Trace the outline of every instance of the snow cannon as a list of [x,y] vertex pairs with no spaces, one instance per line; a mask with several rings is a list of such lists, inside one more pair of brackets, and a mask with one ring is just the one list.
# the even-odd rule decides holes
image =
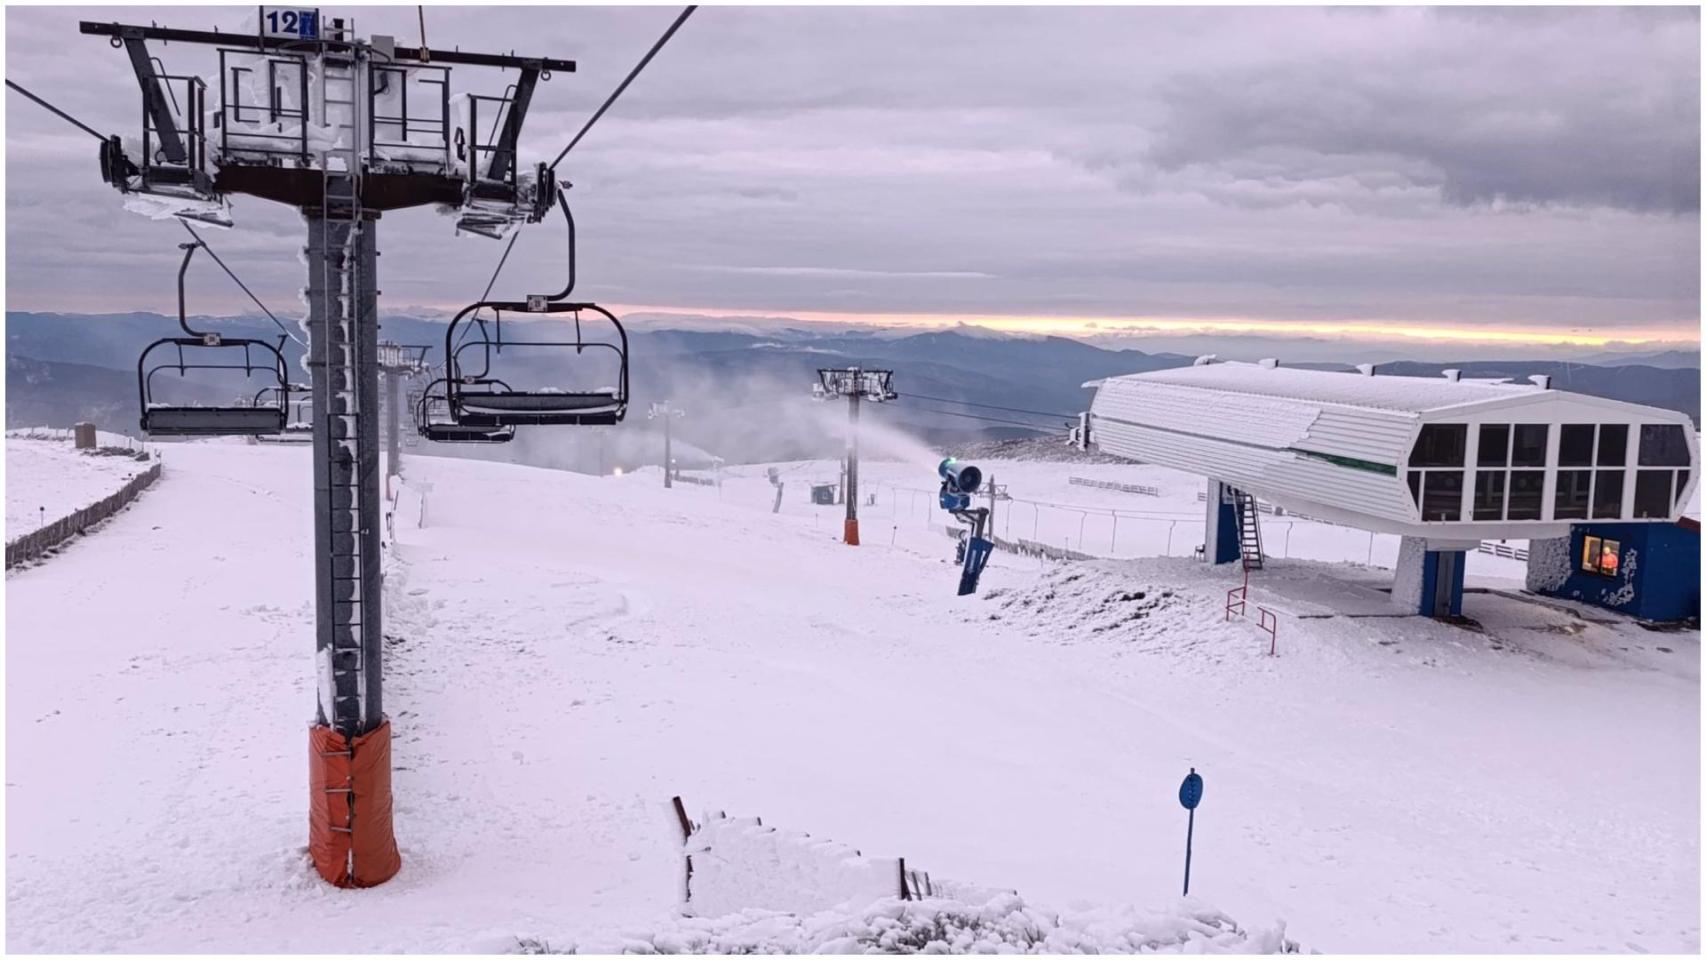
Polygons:
[[958,592],[961,596],[975,593],[979,578],[995,545],[984,534],[989,515],[988,507],[972,509],[970,496],[981,488],[982,471],[974,465],[960,463],[951,457],[940,462],[938,472],[942,480],[939,497],[940,507],[971,528],[956,548],[956,561],[962,569]]
[[943,481],[940,493],[940,507],[945,510],[963,510],[969,508],[971,500],[970,496],[980,488],[982,479],[981,470],[973,465],[960,463],[952,457],[942,460],[938,468],[938,472]]

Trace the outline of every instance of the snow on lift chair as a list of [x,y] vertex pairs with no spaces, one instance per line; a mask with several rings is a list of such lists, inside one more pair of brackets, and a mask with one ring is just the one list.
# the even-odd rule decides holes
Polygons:
[[[217,333],[196,331],[188,326],[185,305],[185,274],[196,249],[203,245],[199,241],[180,244],[185,253],[178,275],[179,322],[186,336],[163,338],[149,345],[138,358],[138,381],[142,431],[152,436],[239,436],[276,435],[284,430],[290,385],[286,378],[286,364],[281,352],[283,336],[276,345],[257,339],[225,337]],[[267,377],[270,396],[263,390],[252,405],[235,401],[229,405],[181,405],[154,401],[154,376],[165,371],[176,371],[180,377],[189,377],[189,372],[206,370],[242,371],[246,378],[259,374]],[[199,351],[221,351],[227,359],[222,362]],[[158,351],[166,353],[150,364],[150,357]]]
[[[563,188],[558,191],[568,229],[568,282],[562,291],[552,295],[531,295],[524,301],[480,301],[460,311],[446,331],[447,397],[451,419],[463,426],[499,427],[522,425],[613,425],[624,419],[629,397],[628,341],[624,328],[614,315],[594,303],[566,301],[575,284],[575,228]],[[573,349],[576,357],[591,351],[611,350],[619,363],[616,386],[593,389],[498,389],[491,368],[494,355],[501,355],[504,349]],[[506,339],[501,317],[505,310],[533,314],[573,314],[574,338],[570,339]],[[617,342],[585,338],[582,313],[590,313],[614,326]],[[463,354],[471,351],[480,355],[484,367],[477,375],[464,374]],[[490,325],[477,314],[488,307],[496,316]],[[457,344],[459,332],[465,341]]]
[[[431,382],[421,394],[415,409],[415,425],[419,435],[431,441],[453,443],[502,443],[510,441],[516,432],[513,426],[498,427],[461,424],[452,419],[447,395],[448,379],[440,378]],[[496,386],[503,387],[502,382],[490,381]]]

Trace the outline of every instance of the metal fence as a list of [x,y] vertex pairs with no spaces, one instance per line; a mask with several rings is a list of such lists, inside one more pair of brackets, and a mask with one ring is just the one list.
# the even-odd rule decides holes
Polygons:
[[109,518],[127,506],[161,475],[161,463],[155,462],[147,470],[128,481],[120,490],[88,507],[84,508],[6,543],[6,568],[10,569],[19,564],[39,561],[46,552],[73,536],[83,534],[91,527]]
[[1070,485],[1075,485],[1143,495],[1154,497],[1161,496],[1158,488],[1148,485],[1123,483],[1072,476],[1069,480]]
[[1514,547],[1502,542],[1482,541],[1478,548],[1478,552],[1489,554],[1504,558],[1527,562],[1529,558],[1529,549],[1521,547]]

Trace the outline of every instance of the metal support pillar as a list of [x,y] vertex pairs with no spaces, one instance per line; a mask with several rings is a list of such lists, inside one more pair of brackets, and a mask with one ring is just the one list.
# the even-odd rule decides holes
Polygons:
[[308,227],[310,368],[314,415],[313,429],[316,589],[317,720],[349,738],[376,728],[383,720],[380,539],[377,418],[377,360],[376,224],[373,213],[357,219],[310,210],[304,212]]
[[667,490],[672,487],[672,476],[673,468],[671,423],[672,417],[665,415],[664,420],[663,470],[664,474],[664,486]]
[[846,445],[846,480],[845,489],[846,515],[844,527],[844,542],[850,545],[859,545],[857,508],[858,504],[858,439],[861,397],[859,391],[848,394],[849,406],[849,418]]
[[385,372],[386,392],[386,410],[387,454],[386,473],[388,478],[394,478],[400,474],[400,416],[399,412],[400,396],[399,381],[402,375],[400,371],[393,369]]

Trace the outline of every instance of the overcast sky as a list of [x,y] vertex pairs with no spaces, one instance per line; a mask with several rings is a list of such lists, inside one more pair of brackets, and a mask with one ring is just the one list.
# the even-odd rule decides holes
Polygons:
[[[1695,9],[1361,9],[731,8],[703,7],[564,164],[580,232],[582,293],[629,309],[890,322],[973,322],[1083,334],[1134,327],[1180,333],[1204,328],[1352,340],[1453,336],[1537,347],[1559,340],[1697,340],[1700,320],[1700,29]],[[98,176],[95,141],[10,92],[6,96],[8,309],[171,312],[181,227],[131,215]],[[524,132],[525,162],[552,157],[676,13],[674,8],[426,8],[428,44],[576,58],[580,71],[542,83]],[[77,19],[151,19],[174,27],[238,29],[253,7],[11,8],[6,11],[7,74],[105,132],[137,135],[140,97],[123,52],[77,32]],[[454,236],[450,219],[419,210],[380,221],[384,305],[454,306],[478,297],[502,244]],[[208,238],[274,309],[299,310],[301,220],[278,205],[236,197],[237,229]],[[555,223],[525,232],[497,294],[549,289],[559,278],[562,235]],[[353,16],[359,30],[418,41],[414,7],[324,9]],[[211,273],[192,283],[195,308],[241,311],[242,295]],[[175,71],[215,72],[212,50],[176,45],[157,51]],[[512,77],[465,66],[454,73],[458,90],[498,94]]]

